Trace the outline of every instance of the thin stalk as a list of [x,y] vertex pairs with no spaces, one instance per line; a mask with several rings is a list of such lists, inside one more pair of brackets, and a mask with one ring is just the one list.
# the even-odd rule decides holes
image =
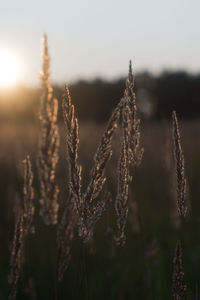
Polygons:
[[82,246],[83,256],[83,268],[84,276],[85,292],[85,299],[88,300],[89,300],[88,289],[88,281],[87,276],[86,261],[86,256],[85,249],[85,245],[83,242]]

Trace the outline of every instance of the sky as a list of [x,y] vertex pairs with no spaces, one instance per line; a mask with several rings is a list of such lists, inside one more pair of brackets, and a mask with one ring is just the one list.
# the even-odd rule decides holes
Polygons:
[[194,0],[120,0],[59,0],[55,1],[48,0],[7,0],[0,3],[0,49],[8,49],[16,54],[22,65],[21,83],[28,85],[39,85],[39,74],[41,66],[42,37],[45,32],[48,38],[48,43],[51,60],[51,73],[52,81],[56,83],[70,82],[80,79],[92,79],[98,77],[102,77],[110,80],[125,76],[127,72],[129,59],[131,59],[136,73],[146,70],[157,73],[167,69],[173,70],[182,69],[195,73],[200,71],[200,0]]

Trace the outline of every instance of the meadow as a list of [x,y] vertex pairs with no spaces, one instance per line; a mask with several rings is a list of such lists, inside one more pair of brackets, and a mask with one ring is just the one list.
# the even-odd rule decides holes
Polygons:
[[[118,231],[116,207],[114,203],[117,195],[117,175],[119,171],[118,159],[120,155],[121,148],[120,143],[122,134],[119,126],[114,135],[111,145],[113,152],[112,158],[108,161],[105,173],[106,180],[105,187],[110,194],[102,214],[94,228],[94,235],[90,238],[81,227],[83,220],[78,222],[76,213],[73,239],[69,238],[69,244],[66,249],[67,254],[70,247],[71,259],[61,281],[58,280],[57,268],[58,260],[58,231],[66,206],[65,201],[73,188],[73,184],[69,187],[70,176],[69,168],[73,174],[72,164],[69,157],[69,143],[66,131],[66,124],[61,116],[58,126],[58,133],[60,137],[60,146],[58,150],[58,162],[56,162],[54,179],[59,188],[58,202],[60,206],[57,221],[45,213],[45,217],[49,218],[47,222],[43,220],[44,215],[41,216],[41,195],[40,176],[38,176],[38,140],[41,133],[40,120],[32,116],[33,122],[16,120],[12,123],[7,120],[1,120],[0,149],[1,184],[0,235],[1,239],[0,298],[7,299],[12,287],[8,282],[8,275],[11,269],[10,262],[14,232],[20,207],[23,207],[24,195],[23,189],[24,181],[24,160],[27,154],[30,155],[34,177],[33,183],[34,191],[34,204],[35,210],[33,223],[35,232],[27,234],[24,244],[17,287],[17,299],[139,299],[195,299],[199,299],[200,251],[199,239],[200,227],[199,221],[200,167],[200,142],[199,138],[200,123],[196,121],[189,121],[179,122],[181,135],[181,142],[185,159],[185,174],[188,183],[187,198],[188,213],[185,219],[180,221],[177,216],[176,205],[176,188],[174,154],[172,136],[172,123],[170,115],[168,120],[154,121],[141,120],[140,130],[141,138],[141,144],[144,149],[143,158],[139,166],[134,165],[130,173],[133,179],[129,184],[129,190],[127,203],[129,210],[125,230],[127,238],[123,246],[116,245],[115,238]],[[80,132],[79,155],[78,160],[83,167],[82,178],[82,190],[86,188],[90,179],[91,168],[94,164],[94,154],[105,129],[106,125],[92,121],[79,121]],[[187,290],[182,298],[175,298],[172,291],[172,277],[174,266],[174,257],[177,240],[181,240],[184,281],[187,286]],[[62,99],[58,99],[59,103],[59,112],[62,116]],[[97,196],[97,201],[106,196],[103,191]],[[50,202],[48,208],[55,214]],[[56,202],[56,191],[52,192]],[[73,117],[70,124],[75,124]],[[45,224],[51,221],[51,225]]]
[[[84,246],[77,236],[72,244],[72,258],[63,280],[59,287],[60,299],[86,299],[86,288],[90,298],[104,299],[170,299],[171,293],[174,248],[177,238],[181,233],[183,244],[183,261],[185,276],[188,287],[188,299],[199,299],[194,297],[198,286],[200,252],[198,239],[199,235],[199,201],[198,197],[200,190],[199,184],[200,168],[200,143],[198,139],[200,124],[191,122],[182,124],[183,147],[185,152],[187,177],[189,182],[190,217],[182,229],[174,229],[170,218],[171,200],[168,174],[165,168],[164,152],[163,124],[142,124],[142,140],[145,150],[143,161],[140,167],[135,172],[130,194],[129,201],[138,201],[142,229],[137,232],[137,223],[134,228],[134,216],[130,210],[126,229],[128,236],[125,247],[118,249],[112,240],[113,233],[116,229],[115,214],[113,207],[103,215],[102,220],[97,224],[93,240]],[[8,278],[10,253],[14,227],[14,210],[16,199],[23,199],[23,170],[22,159],[27,151],[33,158],[37,150],[36,144],[37,136],[33,127],[13,126],[8,125],[1,129],[1,193],[2,197],[1,212],[1,298],[6,299],[9,292]],[[43,224],[38,215],[38,205],[36,201],[36,232],[28,238],[26,251],[20,299],[54,299],[55,251],[56,231],[52,231]],[[80,159],[87,168],[88,173],[91,166],[94,152],[103,128],[101,124],[81,124],[80,146]],[[61,150],[58,173],[63,202],[67,192],[67,167],[64,138]],[[116,167],[111,160],[109,167],[110,178],[108,185],[114,196],[116,180]],[[84,283],[87,276],[87,289]],[[34,170],[36,169],[35,162],[33,161]]]

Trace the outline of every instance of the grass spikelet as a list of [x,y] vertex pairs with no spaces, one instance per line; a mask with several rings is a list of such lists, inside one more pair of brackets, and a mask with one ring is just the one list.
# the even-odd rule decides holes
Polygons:
[[117,195],[115,203],[115,209],[117,213],[117,224],[118,232],[116,237],[115,238],[116,244],[122,246],[124,245],[126,240],[125,233],[125,226],[128,213],[128,207],[127,203],[128,199],[128,193],[129,177],[128,162],[127,149],[126,144],[124,138],[121,144],[121,146],[119,162],[118,169],[118,186]]
[[84,196],[86,202],[91,203],[92,203],[95,198],[99,195],[100,191],[101,191],[106,179],[104,175],[105,169],[108,162],[112,155],[112,150],[111,143],[113,136],[114,133],[117,127],[118,119],[119,121],[120,112],[121,102],[120,102],[115,109],[112,114],[108,122],[105,130],[102,136],[94,156],[94,165],[91,171],[91,176],[89,184],[86,192]]
[[177,191],[177,207],[180,217],[185,217],[186,213],[187,213],[186,198],[186,182],[185,173],[184,160],[184,156],[181,145],[181,140],[178,122],[177,118],[176,113],[175,111],[172,112],[173,130],[174,150],[175,163],[176,167],[176,171]]
[[17,292],[18,286],[18,282],[21,274],[22,260],[23,251],[24,243],[24,233],[23,214],[19,214],[16,220],[15,227],[14,237],[13,241],[12,248],[10,263],[11,270],[8,279],[9,283],[11,286],[11,292],[8,299],[12,300],[16,299]]
[[40,212],[44,220],[47,225],[53,225],[57,223],[57,218],[59,206],[58,201],[58,195],[59,191],[58,186],[56,183],[55,174],[56,167],[58,160],[58,152],[60,141],[57,123],[57,119],[58,105],[57,99],[53,99],[53,90],[50,83],[50,60],[48,52],[47,43],[47,39],[44,34],[43,43],[43,64],[41,76],[42,96],[41,100],[40,115],[39,117],[40,121],[40,130],[39,145],[37,161],[38,167],[38,174],[40,182],[40,187],[41,197],[40,202],[41,206],[41,210]]
[[170,135],[171,133],[171,129],[168,121],[164,120],[163,125],[164,136],[163,147],[163,158],[164,167],[167,177],[168,191],[170,199],[171,204],[170,211],[170,219],[171,223],[174,228],[179,228],[181,224],[180,221],[180,217],[177,210],[177,205],[176,184],[176,175],[174,171],[174,163],[172,149],[173,146],[172,143],[173,142]]
[[76,117],[75,119],[74,112],[74,107],[71,102],[71,98],[68,87],[66,85],[63,100],[63,109],[64,119],[67,131],[67,137],[66,135],[67,145],[67,155],[69,166],[69,194],[71,194],[75,201],[77,210],[79,211],[80,209],[79,205],[81,202],[81,173],[82,169],[80,165],[78,163],[78,158],[79,136],[79,132],[78,121]]
[[33,203],[34,195],[34,190],[32,185],[33,181],[33,176],[32,167],[29,154],[23,162],[24,164],[24,187],[23,191],[24,197],[24,205],[23,209],[24,223],[24,231],[26,234],[30,232],[34,233],[33,219],[35,210]]
[[97,203],[94,201],[98,196],[102,190],[104,184],[106,180],[104,173],[108,162],[112,154],[111,142],[113,137],[113,135],[116,129],[120,114],[120,109],[121,101],[115,109],[112,114],[108,122],[105,130],[102,136],[98,147],[94,156],[94,165],[91,171],[91,175],[89,184],[85,193],[83,197],[84,208],[83,212],[84,224],[86,224],[86,228],[83,228],[81,234],[85,240],[89,239],[92,236],[94,227],[101,215],[106,205],[105,201],[106,197],[102,197],[102,199]]
[[173,263],[174,265],[174,267],[172,279],[172,296],[173,300],[182,300],[186,299],[186,293],[187,287],[184,283],[184,276],[182,264],[182,260],[181,245],[180,241],[178,241],[176,247],[174,259]]
[[75,207],[79,217],[81,216],[82,203],[81,186],[81,177],[82,167],[79,165],[78,160],[79,137],[79,130],[78,121],[74,114],[74,107],[71,102],[71,98],[69,90],[66,84],[63,99],[63,112],[67,133],[66,137],[67,145],[67,159],[69,166],[69,203],[67,204],[73,203],[72,207],[72,213]]
[[10,284],[12,288],[9,298],[12,300],[16,298],[17,292],[17,287],[19,279],[21,274],[23,253],[25,238],[29,232],[33,232],[33,226],[34,206],[33,204],[34,192],[32,184],[33,180],[33,175],[31,163],[29,154],[23,162],[24,164],[24,175],[23,198],[23,208],[18,204],[17,214],[15,222],[15,226],[14,237],[12,247],[10,263],[11,270],[8,278]]
[[58,256],[57,259],[57,280],[61,281],[71,259],[70,252],[70,243],[73,237],[73,232],[77,217],[77,211],[79,213],[80,209],[79,205],[81,202],[81,167],[78,163],[78,150],[79,142],[78,125],[78,121],[75,117],[74,112],[74,107],[71,102],[71,98],[69,90],[66,84],[64,92],[62,105],[63,109],[63,115],[67,133],[66,135],[67,149],[67,156],[69,175],[69,193],[68,198],[65,204],[64,210],[61,221],[58,228],[57,237]]
[[70,243],[73,237],[74,226],[76,221],[76,214],[72,194],[70,194],[68,199],[65,204],[64,211],[61,222],[59,225],[57,239],[58,252],[57,263],[57,281],[61,281],[66,270],[69,264],[71,258],[70,251]]
[[85,241],[89,240],[93,234],[93,230],[95,225],[99,219],[105,207],[106,197],[103,197],[98,203],[94,201],[98,196],[102,189],[106,179],[104,175],[105,169],[112,154],[111,143],[114,132],[116,128],[120,113],[120,105],[114,110],[109,120],[94,157],[94,165],[91,171],[91,175],[89,183],[85,193],[82,195],[81,188],[81,167],[78,163],[78,147],[79,143],[78,130],[78,121],[74,114],[74,107],[71,102],[71,98],[68,87],[66,85],[63,101],[63,106],[64,118],[67,130],[67,147],[69,167],[69,193],[71,193],[75,203],[78,215],[79,229],[79,234],[83,239]]
[[122,120],[122,128],[121,147],[119,160],[118,165],[118,187],[116,199],[115,204],[115,208],[117,215],[117,222],[118,232],[115,238],[117,245],[123,246],[125,243],[125,229],[126,221],[128,213],[128,203],[129,184],[131,180],[130,173],[130,165],[140,165],[143,154],[144,149],[140,145],[140,121],[137,116],[137,110],[135,98],[134,85],[131,61],[129,67],[129,72],[128,77],[126,83],[126,88],[124,94],[123,101],[121,106]]
[[69,90],[67,84],[64,91],[62,107],[63,107],[63,115],[67,133],[66,135],[67,149],[67,156],[69,175],[69,193],[68,198],[65,204],[64,210],[61,221],[58,228],[57,235],[57,245],[58,249],[57,264],[57,280],[61,281],[68,266],[71,258],[70,251],[70,243],[73,237],[74,227],[77,221],[77,213],[79,217],[81,214],[81,171],[81,167],[78,163],[78,148],[79,142],[78,125],[78,121],[75,117],[74,112],[74,107],[71,102],[71,98]]
[[128,137],[128,139],[127,144],[129,148],[128,151],[128,159],[130,160],[130,164],[135,164],[133,165],[139,166],[141,162],[144,150],[140,143],[141,138],[140,129],[140,120],[137,115],[136,96],[135,97],[134,86],[134,79],[132,69],[132,64],[130,60],[128,77],[126,81],[126,88],[124,94],[124,101],[126,102],[126,106],[123,109],[122,114],[126,114],[126,117],[123,117],[123,122],[126,122],[126,129]]

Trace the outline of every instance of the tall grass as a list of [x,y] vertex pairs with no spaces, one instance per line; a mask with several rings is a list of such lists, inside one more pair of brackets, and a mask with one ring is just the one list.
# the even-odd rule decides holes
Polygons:
[[[34,185],[39,192],[34,195],[33,184],[33,173],[29,155],[24,162],[24,185],[23,206],[18,208],[11,256],[9,282],[11,286],[10,299],[16,299],[24,263],[26,260],[25,241],[29,233],[39,230],[41,232],[42,225],[37,214],[34,222],[33,218],[39,202],[40,208],[40,214],[45,224],[50,225],[55,225],[53,230],[46,229],[44,239],[48,235],[50,240],[57,241],[50,244],[53,248],[57,244],[57,249],[47,249],[46,254],[50,252],[56,262],[54,282],[48,283],[55,286],[55,299],[61,295],[62,281],[67,286],[67,279],[71,280],[70,276],[79,276],[83,267],[84,285],[86,299],[90,298],[90,287],[98,291],[98,284],[104,282],[99,291],[102,297],[104,288],[109,291],[107,298],[118,299],[158,299],[158,295],[164,294],[159,289],[161,285],[165,291],[165,283],[159,283],[163,271],[162,266],[158,267],[164,261],[164,254],[168,257],[167,265],[171,264],[171,286],[173,300],[186,299],[186,285],[184,281],[181,250],[182,228],[175,227],[172,232],[169,226],[166,235],[171,235],[171,245],[178,236],[174,259],[159,250],[164,248],[165,244],[162,230],[166,230],[165,225],[161,225],[161,239],[156,238],[152,239],[152,232],[148,237],[145,231],[152,230],[154,223],[145,228],[143,206],[146,207],[145,214],[148,215],[148,205],[136,197],[135,188],[137,182],[137,174],[142,166],[144,148],[141,141],[140,121],[134,88],[134,79],[131,61],[123,96],[112,113],[98,142],[93,158],[93,164],[88,173],[81,165],[81,148],[79,134],[79,124],[68,86],[65,85],[62,106],[65,131],[65,157],[63,166],[64,172],[64,189],[58,187],[60,173],[56,173],[59,157],[60,138],[57,121],[58,101],[53,96],[53,90],[50,83],[50,61],[47,44],[47,39],[44,35],[43,44],[43,64],[41,78],[42,94],[39,120],[40,126],[36,173]],[[184,161],[178,122],[175,111],[172,115],[173,125],[173,149],[166,150],[174,153],[174,177],[171,173],[172,169],[171,161],[169,170],[165,170],[170,182],[176,178],[177,188],[177,210],[182,220],[186,215],[186,185]],[[104,246],[108,252],[109,259],[103,259],[108,271],[105,275],[101,270],[102,266],[98,261],[98,254],[96,259],[88,259],[89,255],[93,255]],[[104,274],[106,278],[90,276],[90,283],[88,285],[87,260],[94,262],[88,267],[97,273]],[[129,206],[132,213],[132,224],[137,224],[137,230],[131,231],[126,228]],[[129,262],[131,267],[126,269],[122,264],[123,269],[119,270],[119,263],[124,259],[123,255],[128,252],[131,258]],[[122,286],[126,286],[125,280],[129,281],[140,287],[137,292],[132,290],[129,294]],[[68,268],[74,254],[80,262],[72,263],[73,272],[68,275]],[[106,233],[107,243],[102,232],[104,213],[107,217]],[[76,251],[84,244],[81,259]],[[120,276],[117,286],[113,286],[113,281],[117,275]],[[149,179],[144,182],[148,185],[148,180],[159,190],[158,185]],[[146,186],[141,180],[144,195]],[[157,291],[156,295],[150,290],[154,287]],[[99,234],[102,238],[96,239],[95,233]],[[110,178],[108,174],[114,174],[114,178]],[[133,260],[137,267],[133,269]],[[38,244],[42,251],[43,244]],[[171,289],[167,287],[169,296]],[[134,238],[133,244],[128,243]],[[158,151],[155,146],[153,151]],[[121,279],[123,273],[125,279]],[[77,290],[73,290],[74,296]],[[133,251],[136,256],[132,257]],[[89,151],[88,156],[92,157]]]
[[58,152],[60,140],[59,135],[57,123],[58,103],[57,99],[53,98],[53,90],[51,86],[50,79],[50,60],[48,52],[47,43],[47,38],[44,34],[43,41],[43,64],[41,76],[42,93],[40,111],[39,119],[40,121],[40,131],[38,153],[37,161],[38,165],[38,175],[40,182],[40,189],[41,199],[40,197],[41,210],[40,212],[43,217],[44,221],[47,225],[53,225],[57,223],[59,205],[58,200],[59,189],[56,182],[56,178],[55,173],[58,160]]
[[15,229],[13,242],[10,263],[10,268],[11,266],[9,277],[9,282],[11,286],[11,291],[9,297],[11,300],[16,298],[18,282],[22,273],[23,255],[25,239],[28,234],[34,230],[33,227],[34,205],[33,204],[34,191],[32,185],[33,179],[33,175],[31,163],[29,154],[24,161],[24,186],[23,190],[24,194],[23,201],[23,207],[18,206],[17,213],[15,224]]

